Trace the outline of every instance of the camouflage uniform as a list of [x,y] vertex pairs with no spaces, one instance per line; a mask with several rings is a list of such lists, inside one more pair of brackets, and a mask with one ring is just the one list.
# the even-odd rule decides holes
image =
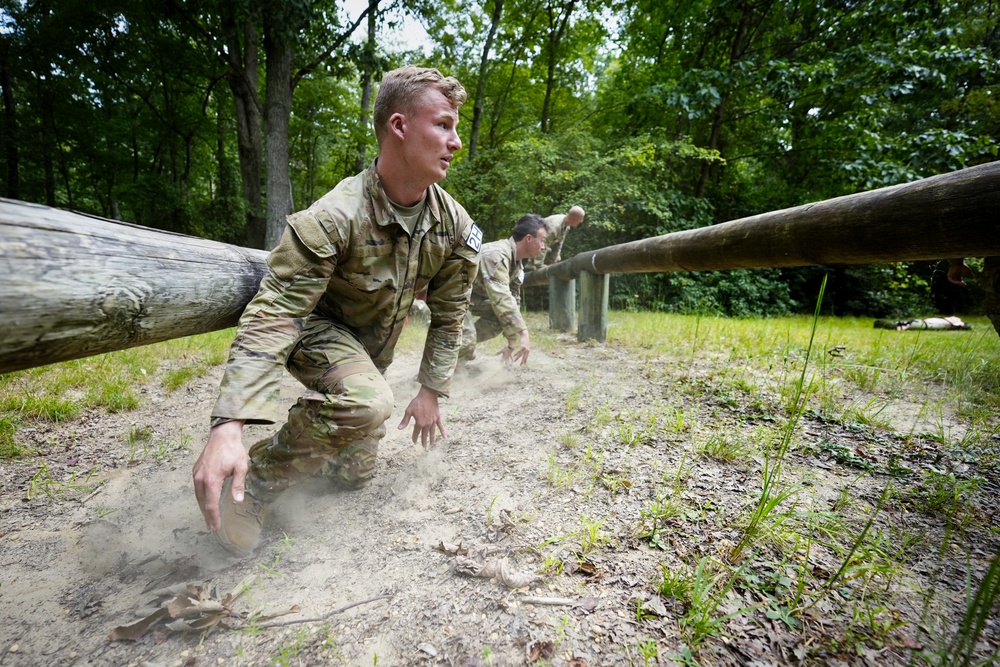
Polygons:
[[557,263],[561,260],[561,248],[571,228],[564,224],[566,214],[557,214],[543,218],[548,235],[545,240],[545,250],[536,257],[526,261],[526,268],[533,270]]
[[520,289],[525,275],[520,262],[516,260],[516,242],[511,238],[483,245],[479,262],[479,273],[473,287],[471,305],[464,321],[462,342],[459,357],[461,363],[475,358],[476,343],[491,339],[502,333],[509,340],[517,340],[521,331],[527,328],[520,311]]
[[382,374],[392,361],[394,349],[415,294],[425,289],[432,316],[418,378],[419,383],[447,397],[461,339],[462,326],[477,268],[476,260],[481,234],[464,209],[435,184],[428,188],[422,215],[411,237],[403,227],[380,185],[374,162],[367,171],[345,180],[308,209],[289,216],[283,238],[267,259],[269,271],[241,318],[212,417],[273,424],[279,418],[279,387],[285,366],[306,388],[276,435],[251,447],[247,487],[258,500],[269,500],[300,479],[321,471],[351,486],[360,486],[373,475],[378,442],[385,433],[384,423],[393,409],[393,395]]

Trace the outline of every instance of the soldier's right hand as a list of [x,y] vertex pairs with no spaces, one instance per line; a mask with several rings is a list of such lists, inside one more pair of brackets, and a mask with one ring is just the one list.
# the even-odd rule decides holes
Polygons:
[[219,503],[222,487],[227,477],[232,477],[232,497],[235,502],[242,502],[245,489],[245,479],[247,472],[249,458],[242,441],[243,422],[238,420],[224,423],[212,428],[206,445],[193,468],[193,477],[196,497],[208,530],[215,531],[220,528]]

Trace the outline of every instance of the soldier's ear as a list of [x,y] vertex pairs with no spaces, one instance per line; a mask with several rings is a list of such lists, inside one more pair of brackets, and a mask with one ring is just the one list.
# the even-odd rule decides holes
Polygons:
[[400,140],[405,139],[406,125],[406,116],[399,112],[398,112],[391,115],[388,121],[388,125],[390,132]]

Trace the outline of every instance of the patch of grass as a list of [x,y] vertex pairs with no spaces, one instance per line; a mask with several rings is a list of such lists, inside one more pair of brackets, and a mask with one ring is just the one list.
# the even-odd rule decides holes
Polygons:
[[149,446],[153,437],[153,429],[147,425],[131,427],[127,433],[125,439],[129,449],[129,463],[135,463],[145,458],[148,452]]
[[675,474],[671,488],[657,494],[648,506],[640,511],[640,521],[636,534],[640,539],[648,539],[651,545],[667,551],[668,545],[661,539],[660,532],[666,523],[681,516],[686,508],[681,496],[681,489],[688,472],[682,459]]
[[943,474],[932,470],[927,472],[922,482],[907,495],[916,510],[927,515],[943,514],[947,517],[955,518],[969,513],[971,504],[983,480],[977,477],[961,479],[953,473]]
[[584,514],[581,518],[581,529],[579,533],[581,552],[581,556],[585,556],[594,550],[606,544],[609,538],[606,532],[602,529],[605,519],[591,519]]
[[734,572],[724,564],[715,561],[706,556],[700,559],[690,580],[690,593],[689,600],[685,613],[677,620],[691,648],[696,648],[711,636],[719,636],[722,632],[725,621],[737,615],[746,613],[752,609],[745,607],[721,616],[717,613],[739,576],[740,572]]
[[555,452],[551,452],[548,459],[547,466],[547,480],[550,485],[557,488],[567,488],[571,486],[575,479],[575,474],[573,470],[564,468],[559,462]]
[[805,409],[807,391],[805,379],[809,365],[809,357],[812,350],[827,279],[824,275],[816,302],[809,342],[805,350],[801,371],[788,406],[789,417],[778,445],[774,450],[765,449],[761,494],[755,507],[745,521],[740,539],[730,551],[729,556],[732,562],[738,561],[746,549],[765,533],[772,532],[790,516],[795,509],[780,509],[784,503],[798,494],[799,486],[785,484],[782,479],[785,458],[790,447],[798,423]]
[[583,384],[576,384],[568,391],[566,399],[566,414],[569,419],[579,409],[583,388]]
[[614,411],[610,402],[606,402],[594,409],[586,426],[587,431],[591,433],[597,433],[605,427],[613,422],[614,418]]
[[182,360],[182,365],[178,370],[167,373],[163,381],[165,388],[173,389],[207,371],[209,367],[225,363],[234,331],[229,329],[36,368],[0,375],[0,414],[4,415],[0,424],[0,458],[22,457],[26,452],[15,443],[17,430],[36,421],[58,423],[74,419],[87,409],[101,409],[111,412],[125,412],[139,408],[142,386],[149,382],[165,360]]
[[670,568],[665,564],[661,564],[661,577],[659,581],[656,585],[657,592],[661,595],[669,599],[673,599],[686,605],[690,603],[693,585],[691,576],[684,568]]
[[889,405],[889,401],[882,397],[876,396],[871,398],[863,405],[858,401],[851,401],[841,417],[841,422],[856,423],[886,429],[892,429],[892,422],[882,414]]
[[632,486],[632,482],[626,474],[618,471],[608,471],[602,473],[600,479],[603,486],[610,492],[612,496],[616,495],[620,492],[629,490]]
[[168,392],[172,392],[193,380],[201,377],[208,373],[209,369],[208,365],[201,363],[194,363],[196,364],[187,365],[167,371],[162,379],[161,384]]
[[571,433],[564,433],[560,439],[561,444],[568,449],[575,449],[580,446],[580,440],[575,434]]
[[731,463],[747,459],[753,450],[752,445],[745,438],[740,430],[713,430],[706,441],[695,449],[698,453],[712,460]]
[[642,661],[642,665],[659,664],[660,652],[659,647],[655,640],[650,637],[646,637],[645,639],[638,642],[636,648],[638,654]]
[[21,458],[32,454],[33,450],[19,443],[16,438],[16,433],[20,423],[20,418],[16,416],[6,415],[0,415],[0,460],[8,460]]

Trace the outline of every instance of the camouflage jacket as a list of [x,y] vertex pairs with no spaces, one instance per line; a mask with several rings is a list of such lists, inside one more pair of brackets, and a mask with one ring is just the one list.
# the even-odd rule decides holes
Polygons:
[[561,261],[561,249],[570,228],[564,225],[566,214],[556,214],[544,218],[545,227],[548,232],[545,241],[545,249],[536,257],[525,262],[530,269],[538,269]]
[[317,318],[329,319],[349,329],[368,352],[377,368],[383,372],[388,366],[415,294],[425,289],[432,317],[417,381],[447,396],[462,336],[462,327],[476,273],[481,233],[462,206],[435,184],[428,188],[423,213],[412,237],[404,230],[382,188],[373,162],[367,171],[345,180],[306,210],[291,214],[279,245],[268,255],[268,271],[241,318],[212,416],[246,420],[251,423],[271,423],[279,419],[279,388],[286,361],[301,333]]
[[472,296],[472,312],[477,315],[494,318],[500,322],[504,336],[509,340],[516,340],[521,330],[528,328],[520,312],[520,289],[523,282],[524,273],[520,262],[516,260],[516,245],[512,237],[507,239],[488,243],[482,246],[479,264],[479,274],[474,284]]

